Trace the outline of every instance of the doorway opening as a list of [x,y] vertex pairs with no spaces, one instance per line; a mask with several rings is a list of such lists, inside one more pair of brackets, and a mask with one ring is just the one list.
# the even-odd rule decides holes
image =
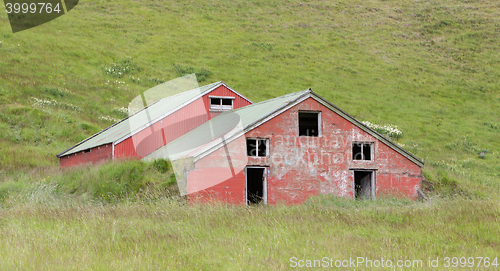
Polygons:
[[355,195],[355,199],[374,199],[375,197],[375,181],[373,177],[373,171],[354,171],[354,178],[355,190],[354,188]]
[[246,167],[246,202],[248,205],[252,204],[267,203],[266,182],[265,167]]

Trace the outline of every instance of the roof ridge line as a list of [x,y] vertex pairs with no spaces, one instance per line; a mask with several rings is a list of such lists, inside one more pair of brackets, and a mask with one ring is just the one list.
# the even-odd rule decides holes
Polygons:
[[224,113],[231,112],[235,112],[239,110],[245,109],[251,107],[263,104],[274,101],[278,99],[284,98],[290,96],[295,95],[302,92],[306,93],[311,91],[310,87],[309,89],[291,93],[287,94],[277,97],[267,100],[262,101],[257,103],[255,103],[242,107],[224,112]]
[[[300,95],[293,100],[287,103],[280,106],[271,112],[252,122],[244,126],[241,131],[237,133],[232,135],[228,139],[227,137],[227,142],[233,141],[236,137],[246,133],[256,127],[255,125],[259,123],[267,118],[272,115],[282,110],[288,106],[290,106],[290,102],[294,103],[301,99],[305,97],[311,97],[310,93],[313,93],[311,89],[301,91],[288,94],[268,100],[261,102],[262,104],[267,101],[275,100],[279,98],[282,98],[296,94],[301,93]],[[222,143],[218,143],[214,146],[210,147],[207,149],[198,153],[193,156],[195,160],[197,159],[201,159],[200,156],[203,156],[208,152],[213,149],[214,150],[218,149],[221,146],[217,147],[216,146]],[[246,108],[252,105],[249,105],[241,108]],[[257,103],[253,105],[258,105]],[[231,112],[230,110],[226,112]]]
[[[183,94],[187,92],[191,92],[197,90],[201,89],[200,88],[223,83],[222,81],[217,81],[219,82],[216,82],[202,86],[197,86],[199,87],[195,88],[178,93],[171,96],[166,97],[162,98],[147,106],[143,108],[143,109],[148,107],[154,104],[159,101],[169,98],[175,97],[179,95]],[[208,89],[203,92],[203,93],[208,91]],[[159,86],[158,84],[157,86]]]

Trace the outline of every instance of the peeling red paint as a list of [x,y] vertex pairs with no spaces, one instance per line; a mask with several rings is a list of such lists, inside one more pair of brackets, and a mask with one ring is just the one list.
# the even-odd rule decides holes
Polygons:
[[[289,204],[303,203],[309,197],[322,194],[331,194],[347,198],[354,198],[354,169],[374,171],[376,192],[377,197],[387,195],[403,196],[416,199],[415,186],[421,187],[421,168],[416,164],[384,143],[312,98],[308,98],[246,133],[246,138],[266,138],[270,139],[269,157],[248,157],[246,166],[267,166],[267,202],[272,205],[281,202]],[[194,168],[187,176],[188,186],[202,186],[208,188],[188,196],[188,199],[203,199],[205,195],[210,195],[210,200],[217,199],[226,202],[245,204],[245,176],[240,174],[233,176],[219,176],[227,180],[215,186],[202,185],[207,175],[216,173],[218,168],[224,168],[228,155],[220,148],[197,161]],[[299,136],[298,121],[298,111],[321,111],[322,135],[319,137]],[[369,142],[374,145],[373,160],[352,160],[352,142]],[[228,148],[246,153],[246,146],[241,139],[227,143]]]

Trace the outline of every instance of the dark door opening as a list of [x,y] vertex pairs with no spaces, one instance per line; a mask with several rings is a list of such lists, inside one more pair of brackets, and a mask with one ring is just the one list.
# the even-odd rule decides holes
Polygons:
[[252,204],[265,203],[265,168],[247,168],[246,170],[247,200],[247,204]]
[[369,199],[373,197],[374,197],[374,187],[373,172],[371,171],[354,171],[355,196],[356,199]]

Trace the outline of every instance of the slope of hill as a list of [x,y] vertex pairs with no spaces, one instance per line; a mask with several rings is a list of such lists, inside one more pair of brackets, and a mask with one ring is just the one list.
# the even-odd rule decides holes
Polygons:
[[452,190],[456,187],[473,194],[496,196],[500,187],[500,93],[499,89],[500,51],[500,7],[497,1],[438,0],[422,1],[340,1],[333,3],[322,1],[189,1],[114,1],[91,0],[82,2],[67,15],[35,28],[12,35],[5,10],[0,8],[0,97],[0,173],[5,178],[34,169],[58,167],[56,154],[126,115],[123,109],[134,96],[159,83],[193,71],[200,75],[200,85],[222,80],[256,102],[311,87],[316,92],[362,121],[397,125],[404,134],[397,142],[426,162],[425,174],[436,186]]
[[[275,1],[271,0],[223,1],[83,0],[66,15],[36,28],[12,34],[4,7],[0,4],[0,205],[1,269],[43,270],[92,269],[146,270],[153,269],[210,270],[214,269],[287,270],[300,260],[347,260],[351,257],[376,260],[424,261],[408,269],[436,270],[428,262],[439,257],[439,267],[446,266],[446,258],[459,264],[467,257],[467,266],[480,270],[498,268],[500,201],[500,109],[500,3],[488,0],[457,0]],[[381,199],[374,201],[355,201],[328,196],[314,197],[301,206],[190,206],[169,196],[175,181],[168,163],[160,160],[150,164],[138,161],[126,161],[60,171],[55,155],[126,115],[125,109],[131,99],[154,85],[196,71],[202,85],[221,80],[253,100],[258,101],[309,88],[360,120],[383,125],[397,125],[403,134],[396,142],[425,161],[424,173],[434,190],[431,200],[423,203],[400,199]]]

